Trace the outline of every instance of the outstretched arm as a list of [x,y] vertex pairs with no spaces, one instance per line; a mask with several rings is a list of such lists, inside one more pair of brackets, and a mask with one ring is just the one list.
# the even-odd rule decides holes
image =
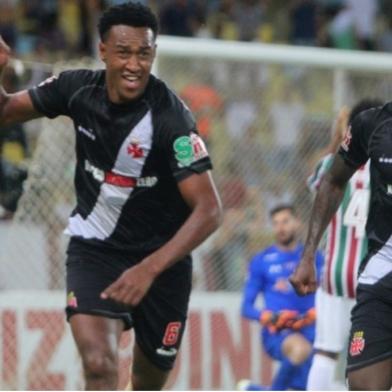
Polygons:
[[248,279],[244,287],[243,294],[243,299],[241,307],[241,315],[246,318],[253,320],[259,321],[261,314],[261,309],[256,308],[255,304],[257,297],[262,291],[262,287],[261,276],[254,276],[254,273],[250,270]]
[[317,277],[315,267],[315,254],[323,233],[341,203],[347,183],[356,170],[347,165],[340,155],[336,155],[330,169],[324,175],[314,201],[309,224],[303,255],[301,261],[293,274],[290,278],[290,281],[299,295],[304,295],[315,291],[317,286]]
[[35,110],[27,90],[12,94],[7,94],[2,85],[2,79],[4,71],[8,63],[10,57],[11,51],[0,35],[0,126],[3,126],[15,123],[27,121],[36,118],[43,116]]
[[152,283],[157,276],[187,255],[207,238],[219,226],[221,219],[221,206],[210,172],[205,172],[201,174],[195,174],[181,181],[178,186],[183,198],[193,211],[178,232],[166,244],[140,262],[140,263],[124,272],[114,283],[104,290],[101,296],[104,299],[109,298],[133,306],[137,305],[147,292]]

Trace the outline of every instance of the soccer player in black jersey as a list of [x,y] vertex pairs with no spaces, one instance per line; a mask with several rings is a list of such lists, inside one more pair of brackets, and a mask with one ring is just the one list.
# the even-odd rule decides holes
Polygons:
[[[133,358],[132,379],[133,388],[139,390],[153,390],[162,388],[174,363],[184,329],[191,286],[191,251],[218,227],[221,217],[220,202],[210,172],[211,164],[206,148],[198,135],[194,119],[188,109],[164,83],[150,74],[156,50],[157,21],[150,9],[139,4],[128,3],[108,9],[102,16],[99,25],[101,41],[99,47],[100,55],[106,67],[101,71],[80,70],[64,72],[27,91],[10,94],[0,89],[0,126],[44,116],[52,118],[63,114],[74,120],[77,162],[75,176],[77,204],[71,215],[66,231],[71,237],[67,252],[67,316],[84,365],[86,389],[111,390],[117,387],[118,343],[123,329],[134,328],[136,339]],[[0,74],[4,69],[10,55],[8,46],[0,38]]]
[[[360,267],[356,297],[357,302],[352,311],[350,338],[347,357],[347,373],[350,390],[390,390],[392,386],[392,103],[364,111],[358,114],[353,120],[329,171],[323,177],[313,206],[304,253],[300,264],[290,280],[299,294],[306,294],[316,290],[316,276],[314,268],[314,254],[323,232],[340,204],[347,182],[356,170],[370,160],[370,186],[371,190],[369,210],[367,216],[366,232],[368,240],[368,253]],[[359,208],[354,208],[348,217],[353,225],[365,217],[361,216]],[[364,201],[357,199],[358,206]]]

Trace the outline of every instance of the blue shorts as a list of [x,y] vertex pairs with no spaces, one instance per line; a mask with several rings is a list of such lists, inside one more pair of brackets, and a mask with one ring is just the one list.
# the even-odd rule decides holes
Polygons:
[[[299,333],[294,331],[286,330],[277,334],[271,334],[264,330],[262,334],[263,346],[266,352],[274,359],[280,362],[286,359],[282,351],[282,346],[283,342],[289,335],[295,333]],[[298,369],[289,386],[291,389],[300,390],[306,390],[306,387],[308,375],[311,366],[313,355],[311,355]],[[300,333],[313,345],[315,330],[315,326],[309,326],[311,327],[304,328]]]

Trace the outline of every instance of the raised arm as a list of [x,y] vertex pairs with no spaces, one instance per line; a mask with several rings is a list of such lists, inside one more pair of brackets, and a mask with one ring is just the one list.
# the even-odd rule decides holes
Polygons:
[[290,277],[290,281],[299,295],[304,295],[315,291],[317,287],[317,276],[315,268],[315,256],[318,245],[325,230],[339,206],[342,200],[347,183],[354,173],[356,169],[348,166],[340,155],[336,155],[330,169],[325,174],[322,179],[314,201],[308,228],[304,251],[301,261],[294,274]]
[[26,90],[12,94],[7,94],[2,85],[2,77],[10,57],[11,51],[0,35],[0,127],[20,122],[24,122],[42,116],[42,114],[38,113],[33,106],[32,102],[28,93]]

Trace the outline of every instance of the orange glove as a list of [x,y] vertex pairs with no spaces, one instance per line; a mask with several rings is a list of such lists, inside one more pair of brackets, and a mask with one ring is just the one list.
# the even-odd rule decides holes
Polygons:
[[297,320],[298,316],[298,312],[293,310],[287,310],[285,309],[278,312],[274,312],[270,310],[266,310],[262,311],[260,318],[260,323],[265,327],[267,327],[270,333],[275,333],[283,329],[287,328],[291,328],[292,324]]
[[310,325],[314,324],[316,319],[316,312],[315,308],[311,308],[306,312],[304,316],[299,318],[292,324],[291,328],[294,330],[299,330]]

